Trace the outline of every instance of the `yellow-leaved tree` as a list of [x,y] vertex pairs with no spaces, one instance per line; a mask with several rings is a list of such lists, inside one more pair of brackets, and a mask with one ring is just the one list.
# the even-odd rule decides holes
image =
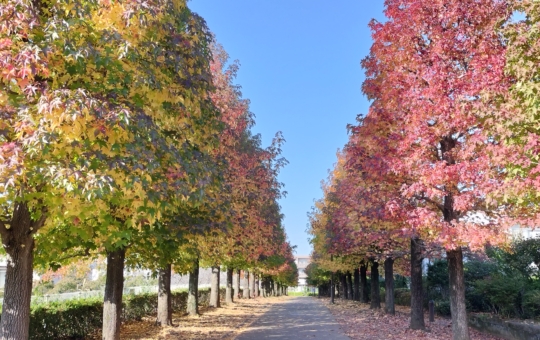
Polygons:
[[34,250],[42,261],[74,249],[105,253],[108,259],[103,332],[103,339],[118,339],[125,251],[137,238],[142,227],[154,225],[165,215],[173,215],[182,207],[203,199],[213,171],[206,155],[215,148],[220,125],[218,114],[210,100],[209,44],[211,37],[202,19],[190,12],[182,0],[138,2],[122,1],[52,0],[48,1],[7,0],[0,4],[0,116],[0,204],[2,211],[0,234],[9,261],[0,329],[0,337],[7,339],[27,339]]

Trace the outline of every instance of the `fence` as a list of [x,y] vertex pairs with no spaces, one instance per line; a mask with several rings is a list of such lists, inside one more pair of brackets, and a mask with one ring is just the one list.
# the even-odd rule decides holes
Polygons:
[[[32,296],[32,303],[47,303],[57,301],[61,301],[77,299],[96,298],[94,297],[104,298],[104,290],[95,290],[93,291],[81,291],[57,294],[35,295]],[[138,295],[158,292],[158,286],[139,286],[137,287],[125,287],[123,291],[123,295]],[[186,289],[189,287],[186,285],[171,285],[171,291]],[[208,284],[199,284],[199,289],[209,288],[211,286]],[[221,287],[225,287],[223,284]],[[4,301],[2,300],[0,304]]]

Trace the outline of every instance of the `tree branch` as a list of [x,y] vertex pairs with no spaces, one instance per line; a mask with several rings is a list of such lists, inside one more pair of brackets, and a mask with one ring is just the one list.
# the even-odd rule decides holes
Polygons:
[[28,234],[38,233],[36,232],[43,227],[45,223],[48,216],[48,210],[46,207],[42,206],[41,210],[41,214],[38,220],[34,221],[32,221],[31,228]]
[[64,257],[59,258],[54,261],[60,263],[68,259],[74,258],[77,257],[89,257],[90,255],[90,248],[83,249],[85,250],[73,254],[67,255]]
[[9,227],[8,229],[8,224],[10,228],[11,227],[11,221],[9,220],[0,220],[0,236],[4,244],[8,243],[8,242],[10,235],[10,229]]
[[429,203],[437,207],[441,212],[444,211],[444,207],[442,204],[435,201],[423,195],[421,196],[415,195],[413,197],[419,200],[424,200],[424,201]]

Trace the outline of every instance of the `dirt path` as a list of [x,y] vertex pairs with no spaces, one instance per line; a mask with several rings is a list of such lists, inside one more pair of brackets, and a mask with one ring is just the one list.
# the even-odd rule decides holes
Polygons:
[[240,300],[232,305],[224,305],[220,308],[202,308],[200,317],[190,317],[183,314],[173,314],[173,321],[174,326],[162,328],[155,325],[155,317],[147,317],[140,321],[129,322],[122,326],[121,335],[121,339],[146,340],[173,340],[177,339],[188,340],[232,340],[248,326],[256,320],[267,311],[275,304],[279,304],[288,299],[288,297],[275,297],[271,298],[261,298],[246,300]]
[[270,339],[290,340],[305,339],[347,340],[350,338],[343,334],[338,323],[325,305],[319,300],[309,297],[297,297],[287,299],[282,302],[272,305],[270,309],[260,317],[249,327],[244,330],[235,340],[247,340]]
[[[427,331],[413,331],[408,329],[410,311],[408,307],[397,306],[395,316],[386,315],[381,311],[370,310],[369,305],[347,300],[336,299],[336,304],[331,305],[326,297],[321,299],[306,297],[273,297],[244,300],[240,300],[232,305],[225,305],[221,308],[201,309],[201,315],[194,318],[179,314],[173,316],[174,326],[162,328],[155,325],[155,317],[147,317],[140,321],[128,323],[122,326],[121,339],[154,340],[160,339],[167,340],[248,340],[269,339],[294,340],[298,339],[353,340],[379,340],[383,339],[406,340],[426,339],[435,340],[451,340],[451,320],[437,317],[434,323],[430,323],[425,316]],[[483,334],[471,329],[471,340],[501,340],[498,338]]]
[[309,339],[346,340],[350,339],[343,334],[338,323],[324,303],[317,299],[308,297],[274,297],[245,300],[240,300],[232,305],[225,305],[221,308],[201,309],[200,317],[191,317],[179,314],[173,316],[174,326],[162,328],[155,325],[155,317],[147,317],[140,321],[136,321],[124,324],[121,331],[121,339],[154,340],[160,339],[167,340],[254,340],[271,338],[284,340]]

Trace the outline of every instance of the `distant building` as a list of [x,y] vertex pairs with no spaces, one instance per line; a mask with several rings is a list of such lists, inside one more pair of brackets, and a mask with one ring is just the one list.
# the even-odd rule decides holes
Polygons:
[[307,285],[306,281],[307,275],[305,272],[306,267],[310,264],[311,261],[310,256],[304,255],[298,255],[300,256],[295,256],[295,262],[298,269],[298,286],[301,287],[306,287]]
[[[6,255],[0,255],[0,291],[3,291],[5,286],[5,281],[7,270],[7,259]],[[34,282],[39,280],[39,275],[35,272],[33,272],[33,278]],[[0,298],[0,302],[2,300],[1,296]]]
[[517,225],[512,227],[511,227],[509,231],[512,236],[516,238],[528,239],[533,238],[540,238],[540,228],[525,227],[521,227]]
[[5,280],[7,268],[7,258],[6,260],[5,256],[1,256],[0,259],[0,289],[3,290],[5,285]]

